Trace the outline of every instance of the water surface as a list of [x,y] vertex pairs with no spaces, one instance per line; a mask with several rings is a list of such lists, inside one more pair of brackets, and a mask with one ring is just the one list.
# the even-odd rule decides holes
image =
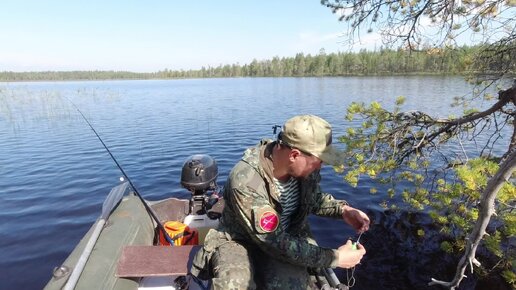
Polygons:
[[[459,112],[459,108],[449,109],[450,96],[460,96],[470,93],[472,88],[458,77],[349,77],[345,78],[265,78],[121,81],[10,83],[0,84],[0,260],[0,284],[2,289],[40,289],[50,279],[53,268],[60,265],[99,215],[102,203],[110,188],[117,184],[121,174],[93,133],[66,99],[73,101],[87,117],[145,198],[151,200],[162,199],[170,196],[185,197],[190,196],[179,184],[181,166],[188,156],[195,154],[209,154],[217,160],[220,174],[219,184],[223,184],[231,167],[237,162],[245,148],[255,144],[263,137],[272,137],[272,127],[297,114],[317,114],[333,124],[335,137],[343,133],[348,126],[355,125],[344,120],[346,108],[352,101],[377,101],[391,108],[397,96],[407,96],[406,109],[427,111],[443,116]],[[366,181],[353,188],[346,184],[328,166],[323,171],[323,189],[363,210],[380,213],[383,209],[378,205],[387,197],[381,192],[373,196],[369,194],[370,183]],[[337,246],[354,234],[339,222],[326,223],[319,219],[313,219],[313,228],[322,245]],[[467,150],[474,153],[481,149],[469,144]]]

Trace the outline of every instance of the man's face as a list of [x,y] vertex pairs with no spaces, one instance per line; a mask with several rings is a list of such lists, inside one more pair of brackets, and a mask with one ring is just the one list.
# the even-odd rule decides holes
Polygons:
[[304,153],[299,150],[294,148],[290,153],[290,161],[291,161],[289,169],[289,174],[294,177],[299,178],[305,178],[307,177],[316,170],[320,170],[322,165],[322,161],[315,156]]

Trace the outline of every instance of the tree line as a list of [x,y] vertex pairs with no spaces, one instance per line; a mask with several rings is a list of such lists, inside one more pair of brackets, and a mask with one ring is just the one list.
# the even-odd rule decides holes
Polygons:
[[148,73],[141,73],[125,71],[53,71],[31,72],[12,72],[8,71],[0,72],[0,81],[38,81],[49,80],[53,81],[70,80],[161,79],[192,78],[243,77],[306,77],[329,76],[395,75],[414,74],[449,74],[460,75],[471,72],[470,65],[475,54],[479,50],[479,46],[464,46],[459,48],[429,49],[414,51],[403,49],[381,49],[377,51],[361,50],[357,52],[347,52],[327,53],[322,48],[317,55],[299,53],[292,57],[275,57],[265,60],[254,60],[248,64],[240,65],[239,63],[222,65],[215,67],[210,66],[195,70],[179,70],[165,69],[161,71]]

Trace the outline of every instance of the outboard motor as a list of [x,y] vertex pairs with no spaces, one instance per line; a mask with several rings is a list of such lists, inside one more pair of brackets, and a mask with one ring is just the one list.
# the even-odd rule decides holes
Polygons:
[[216,180],[218,176],[218,168],[215,160],[210,155],[197,154],[189,157],[185,162],[182,168],[181,179],[181,185],[190,191],[194,194],[202,194],[209,190],[213,190],[216,189]]
[[190,214],[198,215],[206,214],[218,200],[218,194],[208,194],[209,191],[216,191],[217,187],[218,168],[215,160],[210,155],[198,154],[189,157],[185,162],[182,168],[181,179],[181,185],[192,193],[192,197],[190,201]]

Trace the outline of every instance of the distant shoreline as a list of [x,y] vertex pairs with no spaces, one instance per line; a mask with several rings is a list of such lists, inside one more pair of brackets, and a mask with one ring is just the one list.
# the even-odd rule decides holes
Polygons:
[[[316,75],[293,76],[234,76],[226,77],[222,76],[206,77],[187,77],[165,78],[154,77],[140,78],[64,78],[60,79],[50,78],[42,78],[39,72],[34,72],[40,76],[40,78],[35,79],[33,78],[15,78],[11,79],[1,77],[4,72],[0,72],[0,83],[36,82],[63,82],[86,81],[131,81],[154,80],[172,80],[195,79],[206,79],[229,78],[296,78],[319,77],[385,77],[398,76],[402,77],[405,76],[463,76],[463,74],[451,73],[420,72],[410,73],[394,73],[372,74],[357,74],[335,75],[322,75],[314,76]],[[33,71],[29,73],[19,73],[32,75]]]
[[[105,71],[96,70],[88,71],[34,71],[22,72],[4,71],[0,72],[0,82],[73,81],[141,80],[197,79],[214,78],[266,77],[349,77],[372,76],[465,76],[475,73],[475,67],[471,67],[471,60],[480,47],[464,47],[453,49],[415,51],[384,49],[377,51],[361,51],[357,53],[334,53],[326,54],[323,50],[317,55],[299,53],[292,57],[276,57],[266,60],[254,60],[248,64],[221,64],[215,68],[211,66],[188,70],[176,70],[166,69],[155,72],[138,72],[109,70]],[[489,72],[496,76],[498,72]]]

